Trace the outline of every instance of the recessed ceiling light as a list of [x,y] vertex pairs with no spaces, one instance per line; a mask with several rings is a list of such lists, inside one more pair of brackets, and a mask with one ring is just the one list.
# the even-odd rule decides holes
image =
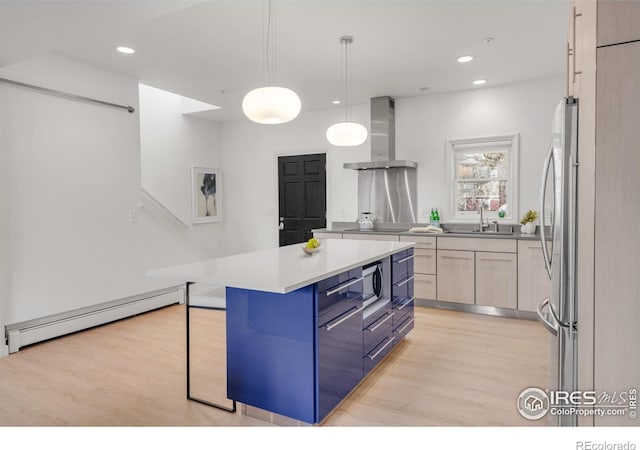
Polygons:
[[479,79],[472,82],[474,83],[472,84],[477,85],[481,85],[486,83],[488,81],[484,79]]
[[487,37],[483,39],[483,42],[486,44],[490,44],[495,39],[492,37]]
[[457,61],[460,63],[464,63],[472,61],[474,58],[473,56],[469,55],[465,56],[462,56],[457,58]]
[[119,52],[125,54],[131,54],[135,53],[135,50],[132,48],[123,46],[119,46],[115,49]]
[[423,86],[418,89],[421,91],[425,91],[429,90],[429,87],[427,86]]
[[341,103],[341,101],[339,100],[335,100],[331,102],[336,105],[337,105]]

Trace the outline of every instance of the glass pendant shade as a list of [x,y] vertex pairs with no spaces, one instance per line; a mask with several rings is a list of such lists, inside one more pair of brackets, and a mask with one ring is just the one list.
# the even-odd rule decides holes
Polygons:
[[301,110],[301,101],[297,94],[293,91],[287,88],[281,87],[269,86],[251,90],[245,96],[242,103],[242,108],[245,115],[251,120],[257,123],[264,124],[279,124],[288,122],[296,118],[299,114]]
[[330,143],[335,146],[355,146],[360,145],[366,141],[368,134],[366,127],[356,122],[346,121],[333,124],[327,129],[326,136]]

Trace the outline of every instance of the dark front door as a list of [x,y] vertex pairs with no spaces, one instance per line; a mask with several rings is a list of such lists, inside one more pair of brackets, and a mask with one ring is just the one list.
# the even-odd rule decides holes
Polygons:
[[279,237],[280,246],[304,242],[312,237],[312,229],[326,227],[326,154],[320,154],[278,157],[279,203],[280,228]]

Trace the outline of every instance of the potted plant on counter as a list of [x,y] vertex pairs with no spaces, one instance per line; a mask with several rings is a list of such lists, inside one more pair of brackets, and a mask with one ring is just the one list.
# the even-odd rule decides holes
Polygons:
[[534,222],[538,217],[537,211],[530,210],[525,213],[520,222],[522,226],[521,227],[521,233],[526,234],[534,234],[536,230],[536,226]]

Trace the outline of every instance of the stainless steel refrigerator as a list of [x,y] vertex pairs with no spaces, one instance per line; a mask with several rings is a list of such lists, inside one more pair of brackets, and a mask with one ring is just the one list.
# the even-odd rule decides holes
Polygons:
[[[576,222],[577,194],[577,167],[578,163],[577,142],[578,105],[577,100],[570,97],[562,99],[556,108],[552,123],[552,140],[543,171],[540,202],[541,236],[544,262],[551,281],[550,297],[542,300],[537,309],[538,318],[552,336],[552,346],[550,370],[550,390],[572,392],[577,390],[577,338],[578,328],[576,286],[576,260],[577,230]],[[557,426],[577,426],[577,417],[573,415],[557,416]],[[552,421],[556,423],[556,418],[552,415]]]

